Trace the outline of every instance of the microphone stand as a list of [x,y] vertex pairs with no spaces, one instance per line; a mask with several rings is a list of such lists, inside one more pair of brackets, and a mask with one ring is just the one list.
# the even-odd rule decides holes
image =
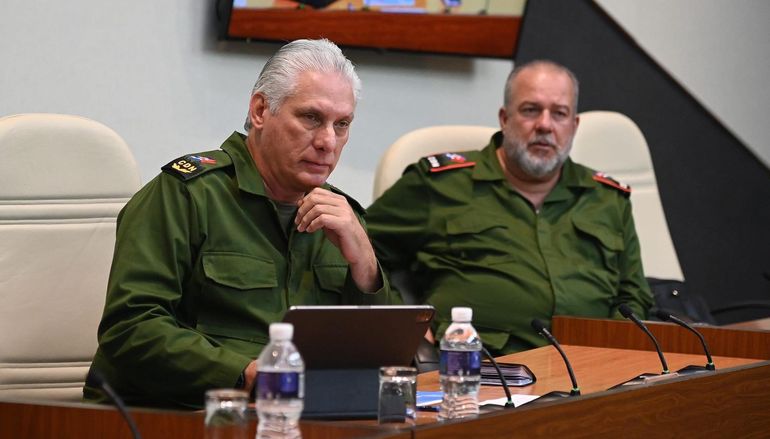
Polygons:
[[561,356],[565,364],[573,387],[570,392],[558,391],[552,391],[526,403],[527,404],[553,401],[564,398],[580,395],[580,391],[573,371],[570,363],[565,353],[556,339],[545,327],[542,321],[538,319],[533,319],[531,325],[535,331],[545,337],[557,350]]
[[102,374],[98,370],[91,368],[88,374],[91,379],[90,381],[102,389],[113,402],[117,409],[128,425],[134,439],[141,439],[142,437],[133,419],[130,415],[122,399],[109,384]]
[[494,358],[490,354],[487,349],[482,346],[482,351],[485,357],[488,359],[495,369],[500,380],[503,388],[506,395],[507,400],[503,408],[514,408],[515,406],[512,401],[512,397],[505,377]]
[[706,342],[702,334],[690,325],[681,319],[673,315],[658,309],[656,316],[663,321],[669,321],[683,327],[693,333],[699,338],[707,359],[707,363],[705,366],[691,365],[682,368],[677,371],[678,375],[683,375],[711,371],[715,371],[716,369]]
[[645,384],[661,380],[677,377],[678,373],[670,373],[667,363],[657,340],[654,336],[644,324],[624,302],[617,308],[622,316],[630,320],[646,334],[650,338],[654,345],[662,366],[662,374],[644,373],[639,375],[629,380],[609,388],[611,389],[626,386]]

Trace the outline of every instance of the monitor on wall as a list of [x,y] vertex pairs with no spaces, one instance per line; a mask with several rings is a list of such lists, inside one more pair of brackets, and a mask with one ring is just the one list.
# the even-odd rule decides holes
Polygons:
[[526,0],[309,0],[300,1],[279,0],[217,0],[217,12],[219,24],[219,37],[223,39],[285,42],[300,38],[327,38],[342,46],[509,59],[513,57]]

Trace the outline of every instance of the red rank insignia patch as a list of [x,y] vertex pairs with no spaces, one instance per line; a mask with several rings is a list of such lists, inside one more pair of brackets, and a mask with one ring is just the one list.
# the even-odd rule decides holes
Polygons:
[[451,169],[470,167],[475,166],[476,162],[468,161],[466,157],[461,154],[455,153],[444,153],[426,157],[428,163],[430,168],[430,172],[439,172]]

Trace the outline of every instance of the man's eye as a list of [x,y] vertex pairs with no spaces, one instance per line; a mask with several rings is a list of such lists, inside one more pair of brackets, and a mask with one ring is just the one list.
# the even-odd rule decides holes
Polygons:
[[555,111],[553,114],[554,118],[559,120],[563,120],[567,118],[570,115],[565,111]]
[[521,114],[525,115],[526,116],[534,116],[538,114],[539,114],[540,110],[538,108],[534,107],[525,107],[520,110]]
[[344,120],[336,123],[337,128],[340,129],[348,129],[350,125],[350,121]]

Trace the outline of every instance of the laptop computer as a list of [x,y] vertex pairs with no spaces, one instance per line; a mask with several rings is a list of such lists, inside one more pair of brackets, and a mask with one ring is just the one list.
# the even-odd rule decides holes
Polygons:
[[283,321],[294,325],[293,341],[305,361],[305,397],[302,417],[306,419],[317,419],[372,418],[377,416],[379,370],[380,366],[409,366],[412,362],[420,342],[429,327],[435,311],[430,305],[399,305],[395,306],[292,306],[285,315]]

